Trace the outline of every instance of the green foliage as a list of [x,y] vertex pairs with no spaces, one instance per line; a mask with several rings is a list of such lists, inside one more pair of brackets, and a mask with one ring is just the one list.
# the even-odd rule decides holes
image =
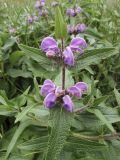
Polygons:
[[61,108],[61,106],[55,106],[56,108],[51,110],[50,120],[52,129],[51,130],[50,136],[48,141],[48,145],[45,157],[45,160],[49,160],[51,159],[55,160],[59,159],[59,156],[62,149],[65,143],[65,141],[67,138],[70,128],[71,121],[72,117],[71,113],[68,112]]
[[[120,30],[119,24],[120,6],[120,0],[110,1],[85,0],[77,1],[77,6],[82,7],[82,13],[75,17],[70,17],[66,16],[66,9],[71,8],[76,4],[76,0],[75,0],[70,3],[67,1],[61,0],[59,6],[51,7],[52,0],[48,0],[43,9],[48,9],[48,15],[44,17],[39,17],[38,20],[29,25],[26,21],[28,15],[34,15],[39,16],[37,11],[34,8],[34,2],[25,0],[23,1],[1,1],[0,2],[0,160],[75,160],[120,160],[120,138],[114,135],[120,131],[120,95],[119,91],[120,85]],[[80,81],[88,82],[89,88],[87,94],[85,93],[81,99],[73,99],[75,106],[75,113],[70,113],[66,111],[58,104],[51,110],[46,109],[43,105],[43,98],[40,94],[40,89],[44,79],[52,79],[56,85],[61,86],[61,71],[59,59],[53,59],[46,57],[45,53],[42,52],[39,46],[43,38],[49,36],[56,37],[60,48],[61,39],[64,39],[64,47],[71,43],[70,42],[74,35],[67,35],[67,24],[75,25],[79,23],[85,23],[87,27],[86,31],[84,33],[80,33],[74,36],[85,38],[89,46],[81,56],[75,53],[75,67],[66,67],[66,80],[65,88],[69,87]],[[16,29],[16,33],[9,33],[9,28],[13,27]],[[109,136],[106,138],[103,136]]]
[[64,21],[63,17],[61,13],[61,11],[59,7],[56,7],[55,16],[55,34],[56,38],[62,39],[66,38],[67,34],[67,26],[65,22]]

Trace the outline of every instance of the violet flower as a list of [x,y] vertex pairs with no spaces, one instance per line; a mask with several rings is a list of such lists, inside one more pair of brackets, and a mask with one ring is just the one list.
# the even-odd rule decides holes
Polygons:
[[74,26],[70,25],[68,25],[67,28],[67,30],[69,34],[73,34],[74,32]]
[[74,86],[73,86],[67,89],[67,91],[69,94],[78,98],[81,98],[82,97],[82,93],[81,89],[79,89],[76,85]]
[[46,108],[51,108],[55,106],[56,100],[57,98],[55,94],[56,93],[52,93],[52,92],[48,94],[45,98],[43,103]]
[[35,4],[35,8],[38,9],[42,8],[45,4],[45,0],[37,0]]
[[63,106],[67,111],[72,112],[73,112],[74,105],[69,95],[65,95],[63,98]]
[[84,53],[84,49],[87,48],[87,44],[85,40],[83,38],[77,37],[75,38],[73,38],[70,44],[70,46],[71,50],[75,52],[79,52],[80,54]]
[[70,8],[68,10],[67,8],[66,14],[71,17],[75,17],[77,15],[74,9]]
[[[70,65],[68,66],[73,66],[74,64],[74,57],[73,52],[79,52],[81,54],[83,53],[85,48],[87,47],[87,43],[86,42],[83,38],[77,37],[75,38],[73,38],[70,44],[70,46],[66,47],[64,51],[63,52],[63,57],[62,57],[65,64]],[[41,49],[45,52],[46,56],[50,57],[54,57],[56,56],[60,57],[61,56],[60,52],[60,48],[59,50],[58,45],[56,41],[53,37],[46,37],[46,39],[45,37],[41,43]]]
[[79,82],[75,84],[76,87],[80,89],[82,93],[86,92],[88,89],[88,85],[84,82]]
[[51,37],[47,37],[45,38],[44,38],[41,44],[41,48],[44,52],[53,51],[55,55],[56,52],[57,54],[59,50],[58,47],[57,43],[55,39]]
[[48,80],[45,80],[41,88],[41,92],[40,90],[41,95],[45,97],[44,101],[43,103],[45,107],[50,109],[50,108],[54,107],[58,100],[58,102],[64,101],[63,102],[63,106],[67,111],[72,112],[74,108],[74,105],[70,96],[75,96],[73,97],[81,98],[83,93],[86,91],[87,91],[88,87],[86,83],[82,82],[79,82],[74,85],[74,86],[67,88],[69,89],[64,90],[63,91],[61,87],[56,87],[56,86],[51,80],[47,79]]
[[82,12],[82,9],[80,7],[76,7],[74,8],[68,8],[66,12],[67,15],[71,17],[74,17],[78,15],[78,14]]
[[45,9],[39,9],[39,16],[43,16],[44,17],[48,15],[48,11]]
[[78,14],[82,12],[82,10],[79,6],[75,8],[76,15],[77,14]]
[[83,22],[82,24],[77,24],[75,28],[75,31],[78,33],[84,32],[86,30],[86,26]]
[[66,47],[66,48],[63,53],[64,57],[64,63],[70,66],[73,66],[74,64],[74,56],[72,51],[70,47]]
[[55,91],[55,84],[50,80],[46,80],[41,88],[41,95],[45,97],[46,96],[50,93],[54,91]]
[[27,18],[27,22],[28,24],[32,24],[33,22],[33,17],[29,15]]

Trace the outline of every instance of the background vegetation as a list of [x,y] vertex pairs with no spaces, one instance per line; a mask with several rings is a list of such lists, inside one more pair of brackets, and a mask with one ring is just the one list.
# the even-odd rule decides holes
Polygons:
[[[67,24],[71,23],[85,23],[88,29],[83,33],[77,35],[85,38],[89,46],[84,55],[80,58],[78,57],[77,62],[74,68],[68,68],[67,79],[67,83],[70,84],[81,80],[89,84],[89,90],[87,95],[79,101],[75,101],[76,106],[75,110],[82,109],[78,112],[75,112],[73,116],[66,113],[60,114],[59,109],[54,111],[49,112],[49,110],[45,109],[42,102],[43,98],[40,96],[39,89],[45,79],[50,78],[58,83],[58,77],[60,72],[57,64],[48,59],[39,48],[40,43],[45,36],[55,36],[54,29],[55,11],[54,7],[51,7],[51,2],[48,0],[46,6],[49,13],[47,17],[39,17],[39,20],[29,25],[26,20],[27,20],[28,15],[38,15],[38,13],[34,7],[34,1],[21,0],[17,1],[13,0],[9,1],[0,1],[0,159],[19,160],[38,160],[43,159],[44,154],[49,150],[47,160],[51,160],[51,155],[53,160],[120,160],[120,151],[120,93],[119,94],[120,87],[120,1],[116,0],[113,2],[102,0],[82,0],[77,2],[84,11],[74,20],[70,22],[66,14],[66,9],[74,5],[62,0],[60,1],[63,16]],[[16,29],[16,33],[10,33],[9,30],[11,27]],[[65,44],[69,43],[72,36],[71,37],[69,34]],[[48,140],[51,136],[55,136],[52,142]],[[68,128],[70,134],[67,134],[65,128]],[[68,125],[68,119],[70,123],[70,128]]]

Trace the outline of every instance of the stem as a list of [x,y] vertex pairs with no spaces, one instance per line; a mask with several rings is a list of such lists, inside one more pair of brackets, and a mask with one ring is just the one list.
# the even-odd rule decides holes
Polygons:
[[[63,61],[62,65],[62,90],[66,89],[65,88],[65,65]],[[61,56],[62,60],[63,60],[63,56],[64,46],[64,42],[62,38],[61,40],[61,53],[62,51]]]
[[108,134],[105,135],[93,136],[82,135],[75,133],[71,134],[74,136],[81,139],[95,140],[105,139],[103,140],[111,140],[111,139],[116,137],[120,137],[120,132],[116,133]]

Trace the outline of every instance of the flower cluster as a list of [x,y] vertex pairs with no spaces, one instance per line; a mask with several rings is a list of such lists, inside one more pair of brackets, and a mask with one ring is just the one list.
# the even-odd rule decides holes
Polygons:
[[86,42],[83,38],[79,37],[73,38],[71,41],[70,45],[66,47],[64,51],[61,51],[59,47],[58,46],[57,42],[54,38],[50,37],[45,37],[47,38],[44,38],[41,44],[41,48],[46,54],[46,56],[51,57],[56,57],[54,56],[61,57],[61,52],[62,54],[62,58],[65,64],[71,66],[75,65],[74,64],[74,52],[77,52],[81,54],[83,53],[85,48],[87,47],[87,43]]
[[28,15],[27,18],[27,22],[28,24],[32,24],[33,22],[38,21],[38,17],[34,15]]
[[71,98],[72,96],[76,97],[80,99],[81,98],[83,93],[87,91],[88,87],[86,83],[82,82],[79,82],[77,83],[73,86],[65,90],[61,90],[63,89],[61,87],[57,87],[51,80],[47,79],[48,80],[45,80],[41,88],[41,94],[44,98],[45,96],[44,102],[43,102],[45,107],[50,109],[50,108],[54,107],[57,102],[62,102],[63,104],[63,106],[67,111],[72,112],[74,108],[74,105]]
[[86,26],[83,22],[82,24],[77,24],[76,26],[68,25],[68,29],[67,27],[68,30],[68,33],[71,34],[75,34],[84,32],[86,30]]
[[66,14],[71,17],[75,17],[76,16],[83,11],[82,10],[78,5],[78,7],[70,8],[67,9]]
[[48,11],[44,8],[45,4],[45,0],[37,0],[35,4],[35,8],[38,10],[39,14],[39,16],[46,16],[48,13]]

